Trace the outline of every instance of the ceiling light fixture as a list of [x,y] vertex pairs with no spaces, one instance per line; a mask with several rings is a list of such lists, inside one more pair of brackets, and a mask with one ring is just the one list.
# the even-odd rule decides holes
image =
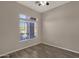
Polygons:
[[43,5],[41,6],[49,5],[49,2],[45,1],[36,1],[35,3],[39,6],[40,6]]

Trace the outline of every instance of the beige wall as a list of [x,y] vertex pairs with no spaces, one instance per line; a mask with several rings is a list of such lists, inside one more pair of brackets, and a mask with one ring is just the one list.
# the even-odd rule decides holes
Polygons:
[[70,50],[79,52],[79,2],[71,2],[69,3],[64,5],[56,8],[47,12],[44,14],[43,15],[43,34],[42,32],[43,36],[43,40],[44,38],[43,42],[48,44],[51,45],[57,46],[60,47],[65,48]]
[[[0,2],[0,55],[3,55],[14,51],[19,49],[34,45],[40,43],[41,41],[40,42],[41,36],[41,26],[40,22],[41,22],[40,14],[39,14],[36,12],[26,7],[15,2]],[[20,40],[19,35],[19,18],[18,17],[20,13],[21,15],[21,13],[26,15],[29,16],[33,16],[37,18],[38,18],[38,36],[32,40],[30,40],[27,42],[19,42],[19,38]]]

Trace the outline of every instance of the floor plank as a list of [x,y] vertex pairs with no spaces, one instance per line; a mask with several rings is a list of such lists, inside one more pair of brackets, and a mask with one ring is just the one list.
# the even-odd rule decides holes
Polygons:
[[[68,51],[61,49],[51,46],[43,44],[38,44],[38,45],[27,48],[13,53],[8,55],[10,56],[8,57],[13,58],[79,58],[79,54],[78,54]],[[7,58],[7,56],[3,56],[0,58]]]

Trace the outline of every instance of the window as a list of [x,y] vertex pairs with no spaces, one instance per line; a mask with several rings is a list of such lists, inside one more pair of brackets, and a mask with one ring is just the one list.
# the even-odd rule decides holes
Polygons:
[[30,17],[26,17],[25,15],[21,15],[19,16],[20,22],[20,27],[19,25],[20,31],[20,41],[26,41],[34,38],[35,36],[36,38],[37,33],[36,35],[37,31],[36,24],[36,21],[31,19]]

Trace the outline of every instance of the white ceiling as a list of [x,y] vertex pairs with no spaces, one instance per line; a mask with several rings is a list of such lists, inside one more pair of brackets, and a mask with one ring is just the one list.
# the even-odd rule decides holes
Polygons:
[[49,10],[57,7],[64,4],[69,3],[69,1],[49,1],[50,5],[49,3],[49,6],[37,6],[39,5],[35,4],[35,1],[19,1],[17,2],[28,7],[36,11],[41,13]]

